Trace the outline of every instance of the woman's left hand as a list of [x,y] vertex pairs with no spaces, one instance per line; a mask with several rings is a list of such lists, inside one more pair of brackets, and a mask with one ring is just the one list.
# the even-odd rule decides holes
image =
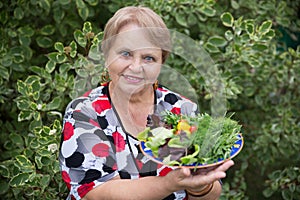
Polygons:
[[[226,177],[226,172],[230,167],[234,165],[234,163],[232,160],[228,160],[219,166],[215,168],[216,167],[210,168],[200,169],[195,172],[194,172],[188,168],[182,168],[174,170],[176,175],[176,176],[171,178],[177,183],[180,188],[178,189],[182,189],[182,188],[195,191],[198,191],[205,187],[205,186]],[[172,176],[172,173],[168,173]]]

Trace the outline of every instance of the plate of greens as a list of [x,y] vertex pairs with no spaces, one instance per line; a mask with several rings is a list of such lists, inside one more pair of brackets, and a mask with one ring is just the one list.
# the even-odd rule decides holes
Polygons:
[[199,114],[195,116],[191,116],[175,114],[171,112],[166,112],[161,115],[152,115],[150,118],[150,122],[145,130],[138,134],[137,138],[140,140],[140,148],[144,155],[145,155],[157,163],[172,166],[182,166],[196,168],[204,168],[218,165],[238,155],[244,144],[244,140],[242,134],[240,133],[241,125],[230,117],[215,118],[207,114]]

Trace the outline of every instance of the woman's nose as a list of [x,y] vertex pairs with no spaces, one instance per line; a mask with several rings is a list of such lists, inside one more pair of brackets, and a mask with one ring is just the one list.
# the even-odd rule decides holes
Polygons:
[[142,59],[138,58],[140,57],[135,57],[132,59],[132,63],[131,61],[129,68],[134,71],[138,71],[136,72],[142,71]]

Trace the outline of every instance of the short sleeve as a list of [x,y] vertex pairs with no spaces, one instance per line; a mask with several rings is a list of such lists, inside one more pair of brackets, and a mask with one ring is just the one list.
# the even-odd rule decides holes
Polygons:
[[[74,199],[81,199],[91,190],[95,187],[109,180],[117,175],[115,154],[113,146],[113,140],[111,136],[105,134],[99,122],[99,115],[96,111],[99,107],[95,108],[95,107],[88,97],[83,97],[74,100],[69,104],[66,110],[63,122],[63,129],[61,141],[59,160],[62,177],[67,186],[70,191],[69,198]],[[105,109],[110,109],[106,105]]]

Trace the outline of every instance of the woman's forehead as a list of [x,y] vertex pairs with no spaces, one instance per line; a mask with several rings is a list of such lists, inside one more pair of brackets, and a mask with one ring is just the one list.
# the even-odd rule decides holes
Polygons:
[[[163,50],[170,49],[170,47],[168,43],[165,42],[169,40],[169,35],[167,34],[168,30],[160,28],[150,27],[141,27],[135,23],[130,23],[123,26],[119,29],[118,34],[117,34],[102,42],[106,43],[108,48],[112,49],[125,47],[131,49],[129,50],[148,49],[156,49]],[[166,47],[163,46],[165,45]]]
[[125,48],[129,49],[133,51],[135,50],[146,49],[161,49],[161,48],[153,43],[155,42],[151,40],[149,36],[144,32],[146,31],[136,30],[132,30],[130,31],[122,32],[118,34],[115,36],[114,37],[112,41],[113,46],[112,46],[114,49]]

